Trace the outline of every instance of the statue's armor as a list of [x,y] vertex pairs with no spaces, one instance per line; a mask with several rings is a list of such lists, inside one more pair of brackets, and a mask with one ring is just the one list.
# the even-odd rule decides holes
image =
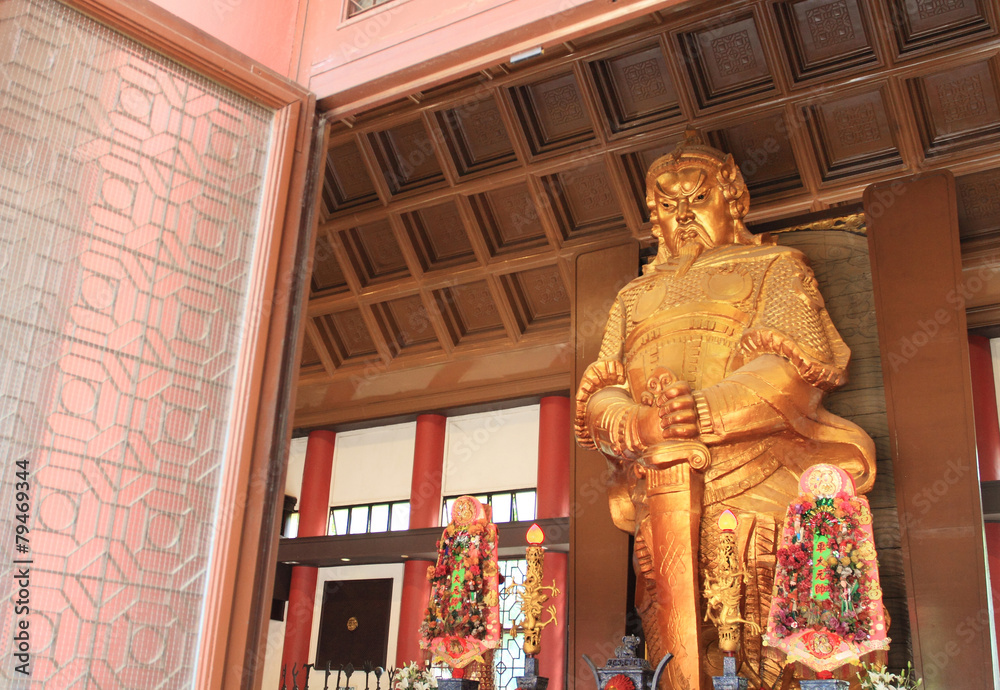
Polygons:
[[[651,380],[666,371],[689,384],[699,402],[699,436],[710,448],[711,463],[705,472],[698,560],[703,571],[717,544],[716,518],[725,508],[748,517],[743,536],[748,570],[753,576],[746,588],[746,616],[763,625],[769,603],[776,524],[790,500],[797,495],[798,475],[817,459],[816,438],[826,440],[825,432],[813,433],[823,424],[852,425],[825,412],[818,403],[821,391],[841,385],[850,353],[829,318],[811,270],[798,250],[774,246],[727,245],[708,250],[688,267],[678,262],[660,263],[622,289],[612,309],[596,365],[624,373],[616,386],[627,390],[632,401],[640,401]],[[660,471],[630,470],[631,462],[623,463],[609,494],[615,524],[636,534],[636,561],[650,589],[643,618],[652,621],[658,605],[652,584],[660,573],[673,567],[672,558],[655,555],[664,526],[653,528],[650,520],[666,525],[647,495]],[[788,397],[779,382],[738,372],[745,365],[764,354],[777,355],[789,363],[799,391]],[[597,439],[597,427],[585,423],[587,374],[579,396],[577,435],[581,445],[600,448],[615,463],[638,456],[634,449],[608,445],[608,438]],[[778,666],[767,660],[758,639],[744,639],[743,654],[762,680],[773,681]],[[871,472],[852,437],[836,451],[861,487]],[[646,638],[655,659],[677,640]],[[780,420],[773,431],[752,432],[754,420],[771,417]],[[659,625],[667,639],[674,636],[669,619]]]
[[[670,264],[662,265],[624,287],[612,308],[599,359],[615,359],[626,363],[631,394],[636,398],[645,387],[647,377],[659,367],[667,367],[696,390],[718,383],[749,360],[748,354],[774,349],[776,354],[795,353],[791,359],[805,379],[822,388],[833,388],[842,382],[849,352],[828,318],[811,272],[800,253],[789,248],[727,246],[697,260],[681,277]],[[761,350],[760,340],[772,340]],[[759,337],[747,340],[750,331]]]

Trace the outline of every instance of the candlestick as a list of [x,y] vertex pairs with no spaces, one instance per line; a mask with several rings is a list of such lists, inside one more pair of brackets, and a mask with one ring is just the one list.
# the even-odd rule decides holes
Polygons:
[[735,655],[739,647],[740,623],[748,624],[754,634],[760,634],[760,628],[756,623],[743,619],[740,615],[740,595],[746,574],[737,555],[735,530],[738,525],[735,515],[728,509],[721,514],[718,522],[720,530],[718,550],[713,573],[707,575],[704,593],[708,603],[704,620],[709,620],[717,627],[719,636],[719,648],[728,656]]
[[523,584],[514,583],[507,588],[507,592],[518,590],[523,618],[512,625],[511,634],[524,633],[523,651],[527,657],[535,657],[540,651],[540,641],[541,631],[550,624],[557,622],[556,609],[554,605],[549,605],[545,610],[549,615],[548,620],[541,622],[543,606],[549,599],[560,594],[554,580],[552,586],[542,586],[544,566],[544,550],[542,546],[545,533],[534,523],[527,533],[528,546],[526,550],[527,566],[526,578]]

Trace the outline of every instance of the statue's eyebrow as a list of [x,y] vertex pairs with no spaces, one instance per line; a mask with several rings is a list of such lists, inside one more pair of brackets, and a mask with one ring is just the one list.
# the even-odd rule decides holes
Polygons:
[[[700,170],[698,178],[690,191],[681,190],[681,195],[690,196],[698,192],[707,179],[706,171]],[[663,188],[660,183],[658,178],[655,182],[656,189],[665,196],[672,199],[677,198],[677,197]]]

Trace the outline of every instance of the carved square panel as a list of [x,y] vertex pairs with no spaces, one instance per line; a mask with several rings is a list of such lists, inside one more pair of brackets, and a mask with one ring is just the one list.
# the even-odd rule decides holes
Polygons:
[[422,120],[418,118],[385,130],[368,134],[381,170],[393,194],[431,187],[444,183],[445,178],[435,153],[433,141]]
[[573,72],[567,71],[552,76],[548,76],[539,81],[508,89],[532,155],[538,155],[562,149],[594,139],[594,130],[586,108],[580,87]]
[[910,91],[917,113],[926,156],[931,156],[994,142],[1000,134],[1000,105],[995,74],[988,60],[949,69],[945,71],[909,80]]
[[659,158],[672,152],[682,137],[676,135],[665,139],[662,145],[628,153],[622,155],[622,161],[625,168],[627,180],[638,210],[645,223],[651,219],[646,200],[646,175],[651,165]]
[[859,68],[876,63],[878,59],[871,41],[868,17],[860,0],[792,0],[778,3],[774,7],[789,56],[794,79],[800,81]]
[[990,0],[891,0],[889,4],[897,49],[901,57],[907,57],[913,54],[942,49],[944,44],[962,42],[990,35],[996,31],[990,25],[986,4]]
[[439,269],[475,261],[475,256],[455,200],[449,200],[442,203],[405,213],[401,217],[411,243],[417,254],[424,271]]
[[324,209],[328,216],[340,211],[362,207],[377,203],[379,199],[374,185],[369,175],[356,140],[350,140],[330,147],[327,154],[322,194]]
[[730,152],[739,166],[752,196],[766,196],[801,187],[801,180],[786,125],[781,115],[761,116],[756,120],[710,132],[708,136],[711,144],[723,151]]
[[466,176],[485,171],[496,171],[516,162],[516,155],[494,96],[488,93],[484,98],[465,102],[461,106],[437,112],[436,116],[444,134],[448,149],[459,176]]
[[805,109],[806,118],[824,182],[852,175],[898,166],[903,162],[894,137],[895,128],[890,122],[883,89],[838,98],[828,102],[814,104]]
[[327,291],[336,292],[346,291],[348,286],[345,276],[339,263],[334,255],[327,234],[319,232],[317,237],[313,261],[312,283],[311,287],[314,294]]
[[380,329],[390,349],[392,356],[398,356],[399,354],[436,349],[439,343],[424,303],[418,294],[377,304],[373,308]]
[[560,232],[564,241],[591,234],[625,228],[624,217],[604,162],[599,161],[541,178],[547,195]]
[[537,247],[545,246],[547,242],[541,221],[528,187],[527,183],[522,182],[509,186],[473,195],[469,198],[476,220],[485,240],[491,255],[495,257],[513,252],[520,252]]
[[434,292],[434,298],[438,308],[444,319],[454,346],[489,339],[505,337],[505,330],[496,304],[487,282],[483,280],[466,284],[443,288]]
[[388,220],[384,219],[343,231],[340,234],[354,270],[363,288],[376,283],[409,276],[405,260]]
[[330,314],[323,315],[315,318],[314,323],[320,336],[323,346],[331,356],[335,366],[339,366],[345,362],[377,356],[377,350],[359,309],[354,308]]
[[570,302],[567,290],[557,266],[553,265],[505,275],[501,277],[501,282],[522,334],[549,328],[568,327],[570,314]]
[[617,133],[656,123],[669,122],[683,117],[675,87],[659,43],[654,43],[631,49],[626,53],[591,62],[590,67],[596,83],[601,104],[612,132]]
[[957,177],[956,182],[960,235],[964,239],[1000,231],[1000,169],[995,168],[989,170]]
[[706,108],[725,103],[730,104],[735,100],[757,97],[774,89],[772,76],[753,14],[748,14],[719,23],[714,22],[703,27],[678,36],[700,108]]

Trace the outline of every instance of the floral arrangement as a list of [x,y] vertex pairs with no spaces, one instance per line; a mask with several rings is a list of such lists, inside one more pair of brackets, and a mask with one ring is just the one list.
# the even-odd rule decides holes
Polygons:
[[438,545],[439,557],[430,577],[433,605],[429,606],[421,629],[421,635],[426,639],[449,636],[483,639],[487,636],[488,608],[496,602],[487,602],[487,589],[484,585],[484,569],[494,565],[488,556],[497,548],[486,525],[473,524],[460,527],[449,525]]
[[872,634],[870,613],[867,563],[873,556],[859,520],[862,514],[868,514],[857,497],[841,492],[832,496],[817,498],[807,493],[790,505],[789,517],[792,521],[791,537],[777,552],[778,566],[775,584],[775,601],[771,611],[773,635],[781,639],[810,628],[828,631],[849,642],[865,642]]
[[393,674],[391,687],[395,690],[429,690],[438,686],[437,679],[432,675],[430,671],[420,668],[417,663],[412,661],[395,670]]
[[908,662],[907,667],[899,674],[889,673],[885,666],[877,666],[873,664],[862,663],[858,678],[862,690],[912,690],[921,686],[922,680],[913,676],[912,664]]

